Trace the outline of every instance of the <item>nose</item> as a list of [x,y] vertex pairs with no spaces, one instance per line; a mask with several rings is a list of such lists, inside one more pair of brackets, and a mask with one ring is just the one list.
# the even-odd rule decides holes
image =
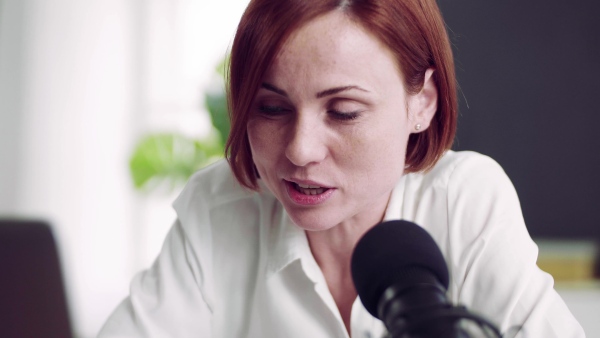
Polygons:
[[296,166],[306,166],[310,164],[319,163],[324,160],[327,155],[327,147],[325,130],[320,126],[318,121],[314,121],[308,118],[297,117],[292,127],[289,132],[290,133],[286,147],[285,154],[288,159]]

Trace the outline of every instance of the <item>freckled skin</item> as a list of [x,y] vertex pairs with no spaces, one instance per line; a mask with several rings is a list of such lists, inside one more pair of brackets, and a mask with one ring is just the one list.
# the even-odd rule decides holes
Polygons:
[[[285,96],[263,88],[259,90],[255,100],[255,107],[248,125],[248,133],[254,161],[262,180],[282,203],[295,224],[306,230],[328,230],[340,225],[370,227],[381,220],[392,189],[403,173],[407,140],[414,124],[410,119],[407,109],[412,97],[406,95],[401,74],[390,51],[371,34],[341,13],[334,12],[310,22],[291,35],[278,54],[263,81],[285,91]],[[311,180],[336,190],[325,203],[314,206],[297,205],[289,198],[285,181],[295,179]],[[286,108],[285,113],[275,117],[262,115],[258,107],[262,104]],[[350,120],[338,120],[328,112],[332,109],[343,111],[361,111],[357,118]],[[341,86],[359,86],[362,90],[353,89],[321,98],[315,97],[318,92]]]

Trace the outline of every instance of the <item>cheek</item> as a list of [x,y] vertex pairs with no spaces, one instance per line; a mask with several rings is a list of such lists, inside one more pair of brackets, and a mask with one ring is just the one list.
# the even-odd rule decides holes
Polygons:
[[347,163],[361,173],[356,178],[359,180],[374,182],[393,180],[397,179],[402,175],[404,170],[406,149],[408,138],[408,134],[400,121],[390,119],[366,129],[361,133],[357,133],[349,138],[347,145],[347,153],[345,157]]
[[[396,157],[405,154],[408,138],[408,134],[405,127],[406,121],[397,118],[395,119],[387,118],[389,119],[381,119],[367,126],[356,132],[348,138],[348,145],[353,151],[354,155],[361,157],[377,158],[388,157]],[[402,160],[405,158],[401,156]]]
[[281,144],[280,140],[278,143],[279,135],[271,128],[269,128],[269,124],[258,121],[249,121],[247,131],[250,147],[254,162],[260,171],[262,166],[266,165],[268,163],[276,156],[279,151],[276,145]]
[[256,164],[257,162],[261,162],[261,158],[263,157],[264,152],[264,145],[265,143],[263,139],[262,134],[255,123],[249,122],[247,129],[248,141],[249,141],[250,149],[252,154],[253,160]]

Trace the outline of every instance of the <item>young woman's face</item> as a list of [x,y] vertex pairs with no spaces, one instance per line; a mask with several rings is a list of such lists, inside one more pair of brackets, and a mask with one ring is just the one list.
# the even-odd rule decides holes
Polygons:
[[306,230],[326,230],[344,222],[371,225],[380,221],[386,208],[391,191],[403,173],[408,137],[417,122],[412,118],[411,101],[415,97],[406,95],[401,74],[391,52],[375,37],[340,13],[334,12],[310,22],[291,35],[270,67],[256,96],[247,129],[254,162],[262,180],[284,206],[294,223]]

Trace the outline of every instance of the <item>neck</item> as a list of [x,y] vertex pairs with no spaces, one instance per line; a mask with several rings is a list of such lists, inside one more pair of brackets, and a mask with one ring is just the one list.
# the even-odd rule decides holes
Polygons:
[[359,214],[336,225],[326,230],[318,231],[305,231],[309,242],[311,251],[321,269],[327,268],[331,268],[335,270],[349,270],[350,259],[355,246],[359,239],[371,228],[382,221],[384,216],[391,192],[369,207],[367,212]]
[[306,231],[307,238],[310,246],[311,251],[325,278],[329,289],[337,306],[348,333],[351,334],[350,326],[351,312],[352,307],[357,295],[352,279],[350,266],[352,253],[357,242],[368,230],[376,224],[382,221],[387,204],[386,203],[378,209],[372,209],[368,217],[357,222],[358,218],[341,223],[327,230],[321,231]]
[[307,232],[307,236],[312,253],[324,276],[331,294],[335,302],[345,327],[350,337],[351,335],[351,316],[352,306],[357,296],[351,275],[350,265],[352,252],[355,245],[358,240],[366,230],[346,233],[340,232],[341,237],[333,236],[338,232],[330,232],[328,229],[327,234],[320,232]]
[[321,268],[331,268],[344,270],[349,269],[349,264],[353,250],[357,242],[371,226],[358,228],[337,226],[333,228],[325,231],[307,231],[307,236],[313,256]]

